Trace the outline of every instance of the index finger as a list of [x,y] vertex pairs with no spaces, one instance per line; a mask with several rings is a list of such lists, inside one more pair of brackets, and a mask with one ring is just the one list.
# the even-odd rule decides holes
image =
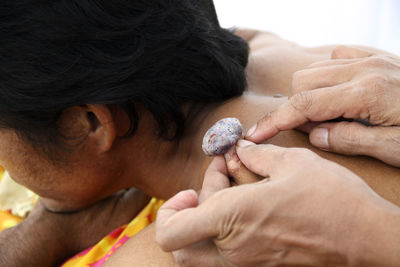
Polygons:
[[361,99],[361,91],[353,88],[350,84],[346,83],[330,87],[322,88],[310,91],[303,91],[294,95],[285,103],[278,107],[278,109],[263,118],[254,126],[248,131],[245,137],[248,140],[258,143],[274,136],[281,131],[295,128],[309,121],[318,122],[338,118],[340,117],[358,119],[364,119],[369,117],[369,112],[367,108],[362,105]]
[[251,171],[265,178],[268,178],[272,181],[286,177],[293,172],[296,173],[298,169],[304,168],[303,162],[297,159],[301,157],[301,160],[310,159],[314,160],[315,154],[306,149],[298,148],[288,148],[277,146],[270,144],[265,144],[257,145],[251,142],[244,140],[240,140],[237,144],[237,154],[243,164]]
[[216,156],[210,164],[206,172],[204,177],[202,189],[199,198],[199,203],[201,203],[215,193],[225,188],[230,187],[230,181],[228,177],[228,172],[226,167],[226,163],[223,156]]

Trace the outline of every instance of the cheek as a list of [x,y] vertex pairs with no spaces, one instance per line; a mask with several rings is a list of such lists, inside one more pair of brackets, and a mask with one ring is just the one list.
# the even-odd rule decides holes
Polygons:
[[[96,187],[93,186],[94,181],[92,181],[83,175],[84,176],[79,176],[71,169],[66,173],[49,163],[45,161],[42,162],[38,161],[37,162],[33,161],[20,161],[20,164],[7,164],[6,168],[13,179],[18,183],[28,188],[40,196],[49,200],[48,207],[53,210],[73,210],[81,208],[93,203],[97,196]],[[22,163],[24,166],[20,167]]]
[[68,167],[62,166],[57,167],[45,161],[31,161],[22,168],[10,169],[10,176],[19,183],[25,186],[43,198],[49,199],[46,203],[47,207],[51,209],[60,211],[65,210],[77,210],[88,206],[112,193],[112,188],[99,179],[83,168],[79,166],[72,166]]
[[27,159],[23,157],[14,156],[4,161],[3,166],[9,173],[11,178],[20,184],[28,188],[41,196],[46,194],[52,192],[55,185],[54,179],[52,177],[51,172],[51,168],[40,162],[38,162],[31,157]]
[[112,179],[105,179],[109,176],[104,171],[104,162],[98,163],[91,157],[85,157],[81,154],[74,160],[75,164],[63,164],[55,165],[37,153],[34,149],[11,134],[6,136],[2,135],[0,130],[0,163],[9,173],[12,178],[18,183],[28,188],[42,197],[51,199],[63,206],[77,208],[89,205],[123,188],[115,187],[115,181]]
[[12,147],[6,146],[3,144],[0,149],[0,164],[8,171],[10,175],[17,183],[27,186],[32,183],[30,176],[31,172],[28,172],[27,169],[31,169],[26,165],[30,165],[31,161],[27,161],[24,151],[20,150],[17,145]]
[[45,160],[31,147],[23,142],[13,133],[6,134],[0,134],[0,165],[4,167],[9,173],[13,180],[40,195],[51,193],[56,185],[54,177],[54,167],[49,162]]

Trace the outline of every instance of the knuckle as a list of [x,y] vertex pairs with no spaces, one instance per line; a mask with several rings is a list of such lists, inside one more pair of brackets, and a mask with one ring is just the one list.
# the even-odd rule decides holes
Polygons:
[[378,158],[392,166],[400,167],[400,127],[386,128],[386,127],[379,130],[375,135],[375,137],[379,143],[379,147],[375,145],[369,150],[372,156]]
[[268,122],[271,116],[271,114],[269,113],[263,117],[262,118],[259,122],[260,124],[264,124],[264,123]]
[[309,71],[304,70],[300,70],[295,72],[292,77],[292,94],[295,94],[304,90],[304,81],[305,77],[308,72]]
[[383,74],[375,74],[370,76],[369,81],[373,88],[375,93],[384,93],[388,87],[389,82],[389,78],[387,75]]
[[389,93],[390,89],[390,82],[388,76],[381,74],[373,74],[368,76],[362,80],[360,87],[362,91],[362,102],[367,108],[371,109],[375,108],[380,105],[382,100],[386,99],[386,97]]
[[285,150],[282,155],[283,159],[287,160],[291,162],[302,162],[314,157],[314,153],[310,150],[305,148],[291,148],[286,150]]
[[369,67],[374,68],[385,68],[389,63],[383,58],[379,57],[376,57],[372,56],[374,57],[369,57],[364,60],[364,64]]
[[393,145],[395,147],[400,147],[400,128],[398,127],[394,127],[394,128],[388,131],[387,132],[385,128],[385,133],[382,132],[378,137],[382,137],[387,140],[383,140],[383,141],[387,141]]
[[346,46],[340,45],[341,46],[337,46],[332,50],[331,57],[334,59],[340,57],[347,48]]
[[227,166],[228,172],[231,176],[235,177],[239,175],[241,171],[240,166],[238,163],[234,162],[227,162]]
[[389,82],[388,78],[384,75],[378,74],[372,74],[374,75],[369,75],[365,80],[363,86],[365,89],[365,93],[372,96],[381,97],[387,94],[389,86]]
[[162,249],[165,249],[166,247],[167,241],[167,237],[162,233],[166,231],[159,231],[157,228],[155,239],[156,237],[156,241]]
[[307,112],[311,107],[313,103],[312,98],[312,93],[309,91],[302,91],[294,95],[290,98],[289,102],[293,109],[300,112]]
[[272,114],[273,113],[269,112],[257,122],[257,128],[261,126],[261,127],[265,125],[267,125],[271,118]]
[[180,250],[181,251],[176,251],[173,253],[175,261],[181,266],[191,266],[189,260],[190,259],[184,251]]
[[361,144],[361,139],[359,134],[358,133],[358,129],[351,127],[350,128],[351,124],[350,122],[341,122],[337,124],[337,127],[333,127],[333,133],[335,136],[335,132],[340,132],[340,140],[337,140],[337,142],[333,142],[333,146],[340,144],[340,150],[349,151],[355,147],[356,147],[360,148],[362,143]]

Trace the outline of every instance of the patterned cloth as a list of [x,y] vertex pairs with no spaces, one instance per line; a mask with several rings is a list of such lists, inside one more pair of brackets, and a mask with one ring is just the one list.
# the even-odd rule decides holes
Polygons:
[[[95,267],[102,266],[112,254],[126,242],[130,238],[150,224],[155,221],[157,212],[160,207],[165,201],[153,198],[152,198],[145,208],[128,224],[120,227],[114,230],[95,245],[74,256],[62,264],[63,267],[81,267],[86,266]],[[10,211],[6,211],[0,210],[0,231],[18,224],[24,218],[12,215]],[[4,172],[0,165],[0,181],[3,176]]]
[[[0,232],[5,229],[12,227],[18,224],[22,219],[21,217],[17,216],[12,214],[12,210],[9,209],[5,210],[1,210],[0,208]],[[5,175],[5,171],[0,165],[0,182],[1,182],[4,175]]]
[[20,217],[12,215],[8,211],[4,211],[0,210],[0,231],[12,227],[16,225],[22,220]]
[[86,266],[95,267],[102,266],[112,254],[126,242],[130,238],[150,224],[156,219],[156,215],[158,210],[164,201],[152,198],[148,205],[127,225],[121,227],[115,230],[105,237],[93,247],[89,248],[73,257],[67,261],[61,266],[66,267],[80,267]]

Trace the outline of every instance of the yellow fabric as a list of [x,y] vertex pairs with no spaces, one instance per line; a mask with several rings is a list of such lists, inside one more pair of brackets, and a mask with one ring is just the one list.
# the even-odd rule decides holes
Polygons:
[[[65,267],[78,267],[85,266],[95,267],[102,266],[112,254],[130,238],[150,224],[155,221],[157,212],[160,207],[164,202],[163,200],[159,200],[155,198],[152,198],[145,208],[128,224],[120,227],[112,232],[92,247],[87,249],[66,261],[62,266]],[[22,219],[22,218],[12,215],[9,212],[0,210],[0,231],[18,224]],[[0,182],[5,170],[0,166]]]
[[38,198],[36,194],[29,190],[25,187],[13,181],[7,172],[4,172],[0,181],[0,208],[1,210],[10,212],[13,215],[25,218],[33,208]]
[[128,224],[117,229],[104,238],[94,246],[78,254],[64,263],[62,267],[78,267],[85,266],[95,267],[102,266],[114,252],[133,236],[141,230],[152,223],[156,218],[157,211],[164,202],[163,200],[159,200],[155,198],[152,198],[148,205]]
[[[8,211],[6,211],[0,210],[0,232],[4,230],[5,229],[12,227],[18,224],[22,219],[22,218],[13,215]],[[3,176],[5,172],[5,171],[0,165],[0,181],[1,181]]]
[[22,219],[16,216],[12,215],[5,211],[0,210],[0,231],[14,226],[18,224]]

